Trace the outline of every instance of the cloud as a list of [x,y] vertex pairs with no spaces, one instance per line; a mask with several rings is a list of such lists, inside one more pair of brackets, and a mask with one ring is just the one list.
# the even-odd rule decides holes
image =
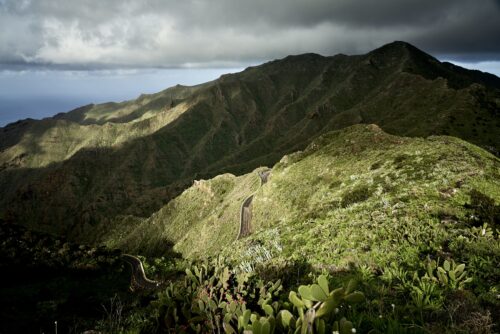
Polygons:
[[210,0],[136,0],[84,0],[78,1],[56,0],[0,0],[0,63],[4,68],[21,69],[34,66],[51,68],[86,69],[167,67],[207,67],[238,66],[305,52],[315,52],[327,55],[338,53],[362,53],[393,40],[405,40],[435,55],[463,61],[490,61],[500,59],[500,1],[446,0],[437,1],[423,0],[383,0],[373,1],[351,0]]

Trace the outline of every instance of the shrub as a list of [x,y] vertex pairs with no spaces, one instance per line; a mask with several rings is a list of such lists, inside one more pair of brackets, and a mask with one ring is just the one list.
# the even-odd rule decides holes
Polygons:
[[371,195],[372,194],[372,190],[367,186],[365,185],[361,185],[363,186],[358,186],[351,190],[346,192],[342,197],[341,205],[344,209],[345,208],[353,204],[361,202],[367,200]]
[[496,205],[494,199],[475,189],[470,191],[470,205],[467,206],[473,210],[473,216],[472,221],[475,226],[484,224],[482,223],[487,223],[493,226],[498,226],[500,223],[500,205]]

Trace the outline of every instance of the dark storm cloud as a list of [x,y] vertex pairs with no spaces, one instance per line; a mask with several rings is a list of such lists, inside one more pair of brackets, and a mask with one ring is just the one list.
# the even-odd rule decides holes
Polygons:
[[81,69],[124,67],[168,67],[231,66],[265,60],[303,52],[314,52],[325,54],[365,52],[392,40],[405,40],[437,56],[442,55],[451,59],[483,61],[500,59],[500,2],[491,0],[443,0],[439,1],[421,0],[380,0],[376,1],[348,0],[205,0],[166,1],[162,0],[110,0],[106,1],[90,0],[0,0],[0,65],[15,69],[33,66]]

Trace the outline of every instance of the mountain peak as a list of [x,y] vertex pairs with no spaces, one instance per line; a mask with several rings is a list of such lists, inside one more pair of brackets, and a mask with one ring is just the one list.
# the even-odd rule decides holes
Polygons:
[[394,49],[403,48],[407,49],[410,48],[417,49],[416,47],[409,43],[404,41],[394,41],[390,43],[385,44],[377,49],[388,48],[396,48]]
[[429,80],[433,80],[439,77],[446,79],[448,87],[456,89],[462,89],[468,87],[473,83],[500,88],[500,80],[495,76],[491,74],[462,68],[448,63],[442,63],[434,57],[409,43],[402,41],[394,41],[378,48],[366,54],[371,63],[381,66],[399,66],[401,71],[419,75]]
[[436,61],[436,59],[428,54],[419,49],[411,44],[403,41],[395,41],[384,45],[368,53],[367,55],[376,56],[388,57],[395,56],[406,57],[404,58],[411,57],[420,57],[428,60],[432,60]]

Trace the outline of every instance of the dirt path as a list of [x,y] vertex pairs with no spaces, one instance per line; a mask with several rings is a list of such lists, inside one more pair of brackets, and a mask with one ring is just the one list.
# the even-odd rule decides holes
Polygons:
[[125,262],[129,263],[132,269],[131,284],[131,290],[151,290],[159,288],[161,284],[159,282],[151,280],[146,277],[142,263],[140,259],[132,255],[127,254],[123,254],[122,256]]
[[[240,224],[239,233],[237,237],[237,240],[244,237],[250,235],[251,231],[252,210],[253,206],[252,204],[255,193],[247,197],[243,202],[240,211]],[[258,174],[260,178],[261,183],[259,188],[263,186],[268,180],[271,170],[269,169],[264,171],[259,171]]]

